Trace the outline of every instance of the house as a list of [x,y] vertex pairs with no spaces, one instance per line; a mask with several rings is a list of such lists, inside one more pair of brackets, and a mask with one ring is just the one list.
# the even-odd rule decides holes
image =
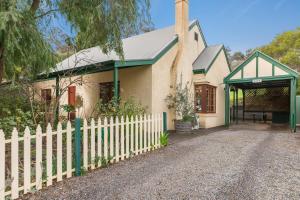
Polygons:
[[225,121],[225,98],[223,78],[230,73],[230,68],[223,45],[215,45],[209,46],[206,41],[198,20],[189,21],[189,4],[188,0],[176,0],[176,14],[175,25],[124,39],[123,40],[124,61],[120,60],[116,53],[112,52],[108,55],[104,54],[99,47],[95,47],[83,50],[71,56],[58,64],[55,70],[48,75],[48,80],[42,80],[35,83],[35,88],[41,92],[41,96],[51,99],[51,88],[56,85],[56,88],[63,87],[60,83],[59,77],[64,74],[70,75],[70,78],[65,78],[66,82],[79,78],[82,80],[82,85],[71,86],[61,100],[60,104],[70,104],[74,103],[76,95],[80,95],[83,99],[83,108],[78,115],[87,117],[91,114],[95,105],[100,98],[106,101],[112,98],[112,96],[119,96],[123,99],[133,97],[147,108],[148,113],[158,113],[167,112],[168,116],[168,129],[174,129],[175,112],[168,109],[165,100],[166,97],[172,90],[170,86],[174,85],[180,81],[184,83],[190,83],[195,97],[195,108],[200,118],[200,127],[207,128],[224,125]]

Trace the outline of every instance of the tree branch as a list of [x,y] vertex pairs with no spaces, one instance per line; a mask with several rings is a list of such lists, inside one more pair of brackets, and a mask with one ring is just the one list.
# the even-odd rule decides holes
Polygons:
[[56,12],[60,10],[58,9],[52,9],[48,11],[43,13],[42,14],[35,17],[35,19],[39,18],[44,17],[54,12]]
[[35,13],[37,9],[38,9],[40,4],[40,0],[33,0],[32,4],[31,5],[30,12],[31,10],[34,14]]

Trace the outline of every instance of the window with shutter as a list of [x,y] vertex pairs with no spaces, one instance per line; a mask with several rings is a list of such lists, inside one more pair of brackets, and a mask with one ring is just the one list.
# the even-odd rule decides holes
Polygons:
[[204,84],[197,84],[199,85],[195,85],[195,108],[196,112],[201,113],[215,113],[216,111],[216,87],[210,85]]

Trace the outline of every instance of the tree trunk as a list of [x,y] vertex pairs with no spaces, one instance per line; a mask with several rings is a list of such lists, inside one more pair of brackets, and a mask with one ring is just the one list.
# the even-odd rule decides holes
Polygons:
[[3,54],[4,50],[1,46],[0,49],[0,84],[1,84],[3,80],[4,70],[4,55]]

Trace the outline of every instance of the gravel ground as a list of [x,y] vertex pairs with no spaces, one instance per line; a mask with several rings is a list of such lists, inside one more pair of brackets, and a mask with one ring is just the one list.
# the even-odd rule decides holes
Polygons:
[[241,130],[239,126],[227,130],[223,130],[205,135],[195,135],[174,139],[172,144],[166,148],[150,153],[136,157],[130,160],[113,165],[108,168],[94,171],[83,177],[69,179],[25,198],[30,199],[152,199],[258,199],[266,200],[271,199],[300,199],[300,134],[292,134],[286,131],[252,128],[252,130]]

